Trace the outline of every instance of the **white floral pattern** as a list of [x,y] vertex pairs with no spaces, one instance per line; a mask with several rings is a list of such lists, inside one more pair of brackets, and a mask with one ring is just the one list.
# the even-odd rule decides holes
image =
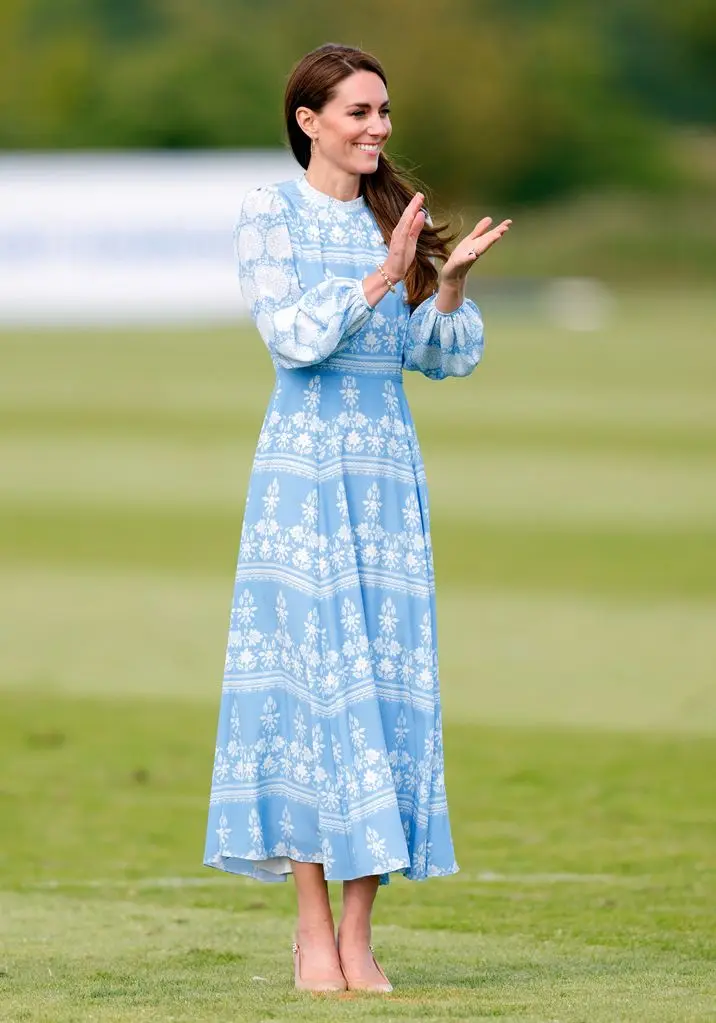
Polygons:
[[321,375],[314,375],[303,389],[302,408],[292,412],[282,411],[283,391],[279,382],[259,436],[257,466],[261,469],[271,468],[270,454],[288,453],[302,457],[309,456],[320,464],[339,456],[369,455],[386,459],[389,464],[406,463],[412,470],[419,457],[412,422],[406,422],[403,417],[395,383],[390,378],[383,382],[382,393],[383,407],[379,416],[372,417],[359,409],[360,386],[355,375],[346,375],[341,378],[340,388],[341,406],[330,418],[321,416]]
[[[340,643],[330,645],[327,627],[322,625],[319,607],[311,607],[304,620],[301,639],[296,643],[290,633],[288,604],[283,592],[278,590],[275,605],[275,628],[264,631],[257,627],[258,603],[248,587],[235,597],[228,639],[224,675],[225,692],[257,691],[264,686],[273,687],[275,672],[288,679],[287,688],[300,700],[313,703],[312,716],[331,715],[339,706],[347,706],[358,701],[367,686],[379,691],[382,699],[402,702],[408,696],[413,707],[431,711],[439,698],[437,660],[430,612],[426,610],[419,625],[420,641],[414,648],[404,645],[399,638],[399,618],[394,598],[384,597],[376,620],[377,634],[369,640],[358,605],[346,596],[339,607]],[[302,734],[301,714],[294,719],[294,734]],[[271,713],[274,703],[263,706],[263,714]],[[232,735],[233,723],[238,712],[231,709]],[[222,770],[220,780],[227,777]]]
[[361,281],[388,252],[376,222],[363,197],[344,203],[318,192],[303,178],[251,191],[244,200],[235,235],[242,290],[278,373],[259,439],[245,508],[226,650],[204,861],[207,865],[267,881],[285,881],[293,861],[322,863],[325,878],[336,880],[377,874],[384,885],[396,870],[413,880],[456,872],[446,796],[435,621],[435,600],[427,489],[422,459],[402,384],[402,369],[417,369],[435,378],[470,373],[482,354],[482,322],[476,306],[467,300],[453,314],[438,313],[434,295],[411,312],[401,285],[373,308],[368,305]]
[[[320,496],[317,488],[309,488],[304,497],[292,494],[292,505],[300,501],[301,521],[282,526],[277,518],[281,497],[279,480],[276,476],[267,487],[262,499],[263,509],[258,521],[244,520],[236,581],[255,579],[274,579],[280,582],[291,572],[296,587],[311,595],[325,596],[346,588],[377,581],[390,582],[393,589],[428,596],[432,585],[432,551],[429,531],[423,528],[423,515],[415,492],[409,492],[402,503],[402,528],[392,531],[381,523],[383,502],[380,482],[374,480],[363,493],[361,521],[352,521],[344,482],[326,484]],[[325,503],[331,499],[337,513],[332,529],[323,530],[319,521],[320,504],[324,503],[323,516],[330,519]]]
[[[388,597],[381,606],[379,636],[370,644],[360,630],[360,615],[353,601],[344,600],[341,615],[345,638],[340,650],[327,649],[325,633],[311,611],[305,624],[304,640],[295,650],[286,629],[288,617],[284,595],[279,593],[276,609],[277,628],[269,640],[253,625],[257,609],[249,591],[243,593],[235,613],[227,660],[226,691],[250,695],[249,666],[262,678],[261,669],[281,667],[294,678],[302,671],[301,684],[291,690],[296,697],[291,726],[285,728],[277,701],[271,694],[264,699],[260,711],[243,728],[252,735],[249,742],[243,736],[239,701],[235,698],[230,707],[228,742],[216,748],[213,785],[221,789],[223,801],[238,801],[252,808],[247,813],[251,851],[231,852],[227,814],[221,813],[217,830],[220,858],[258,860],[281,856],[303,859],[300,851],[288,841],[294,830],[288,804],[312,806],[317,802],[325,830],[340,835],[374,814],[378,805],[402,812],[404,834],[411,814],[418,826],[426,828],[431,817],[446,813],[441,717],[422,736],[422,745],[414,741],[408,714],[413,716],[422,694],[424,707],[433,707],[439,700],[429,621],[423,622],[423,641],[416,651],[405,650],[395,639],[398,621],[394,604]],[[396,702],[395,724],[389,733],[379,729],[380,743],[368,743],[368,725],[349,709],[356,692],[370,676],[372,663],[379,667],[374,684],[381,700]],[[285,799],[278,824],[282,837],[267,847],[255,805],[262,791],[270,790]],[[365,846],[373,858],[372,873],[386,873],[407,865],[386,851],[386,841],[374,827],[365,824]],[[329,699],[339,691],[346,696],[347,733],[344,739],[331,732],[331,723],[319,713],[338,709]],[[314,723],[310,733],[303,709],[317,693],[312,705]],[[333,847],[325,834],[321,851]],[[389,683],[382,691],[380,679]],[[398,687],[389,684],[399,679]]]

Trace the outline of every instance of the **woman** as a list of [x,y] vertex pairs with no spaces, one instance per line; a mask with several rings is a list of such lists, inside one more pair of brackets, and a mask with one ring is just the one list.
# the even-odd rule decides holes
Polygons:
[[[360,50],[329,44],[306,55],[292,72],[284,99],[288,138],[303,175],[246,194],[235,233],[242,292],[276,368],[276,382],[260,435],[245,510],[227,649],[204,863],[271,883],[295,879],[299,917],[293,949],[296,986],[313,990],[392,989],[372,953],[370,917],[377,890],[396,871],[413,880],[457,872],[446,803],[436,642],[435,601],[425,473],[402,383],[402,369],[419,370],[434,379],[471,374],[483,351],[483,329],[479,308],[464,296],[465,276],[478,257],[508,230],[509,220],[490,230],[487,217],[449,253],[445,227],[428,223],[422,199],[382,152],[391,132],[385,74],[376,59]],[[336,939],[326,880],[343,881],[343,906]]]

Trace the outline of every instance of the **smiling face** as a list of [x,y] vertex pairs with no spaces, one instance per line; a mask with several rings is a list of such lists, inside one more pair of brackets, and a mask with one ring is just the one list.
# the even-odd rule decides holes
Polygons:
[[318,114],[305,107],[299,107],[295,114],[302,128],[310,137],[318,139],[310,161],[328,163],[350,174],[373,173],[377,168],[379,155],[392,131],[387,90],[381,78],[374,72],[359,70],[342,80],[337,87],[335,95]]

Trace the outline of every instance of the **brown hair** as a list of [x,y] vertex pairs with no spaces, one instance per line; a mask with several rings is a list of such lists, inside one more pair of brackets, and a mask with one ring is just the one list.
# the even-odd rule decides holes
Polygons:
[[[298,163],[306,170],[310,160],[310,139],[297,122],[295,114],[298,107],[305,106],[317,113],[332,99],[340,82],[360,69],[376,73],[387,87],[387,80],[381,64],[375,57],[359,49],[328,42],[304,56],[292,71],[285,91],[284,108],[289,144]],[[361,176],[361,191],[382,233],[385,243],[389,245],[392,232],[405,208],[417,191],[423,192],[427,200],[428,191],[413,174],[397,166],[381,151],[376,172]],[[404,282],[408,304],[414,307],[436,291],[438,272],[432,259],[447,260],[449,256],[448,243],[457,238],[457,233],[450,234],[448,223],[426,224],[418,238],[415,259],[408,270]]]

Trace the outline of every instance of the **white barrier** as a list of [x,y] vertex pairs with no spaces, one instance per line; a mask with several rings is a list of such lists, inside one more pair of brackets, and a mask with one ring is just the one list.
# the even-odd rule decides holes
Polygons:
[[243,194],[253,186],[299,175],[302,171],[288,150],[217,153],[76,154],[0,155],[0,324],[35,325],[128,322],[232,321],[246,315],[237,278],[232,234]]

